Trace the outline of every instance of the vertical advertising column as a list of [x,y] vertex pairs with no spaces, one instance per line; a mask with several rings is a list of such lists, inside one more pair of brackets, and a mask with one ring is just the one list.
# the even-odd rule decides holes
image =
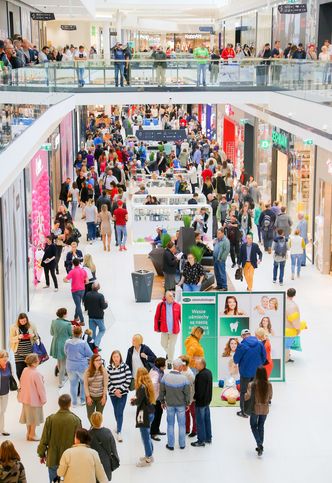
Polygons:
[[226,117],[224,117],[223,128],[223,149],[226,154],[227,158],[231,160],[234,164],[235,166],[236,157],[235,134],[235,122],[231,120]]
[[213,372],[213,380],[217,382],[218,376],[218,370],[217,365],[218,355],[217,338],[218,334],[217,317],[217,299],[215,294],[203,293],[184,293],[182,300],[182,328],[183,344],[191,332],[194,327],[202,327],[204,330],[204,334],[201,341],[204,351],[204,356],[207,363],[207,367]]
[[39,283],[42,275],[41,260],[43,256],[43,251],[45,243],[45,239],[50,233],[51,228],[50,209],[50,196],[49,181],[48,158],[48,152],[40,149],[32,159],[30,164],[31,174],[32,196],[32,212],[31,216],[32,236],[33,271],[34,282],[35,286]]

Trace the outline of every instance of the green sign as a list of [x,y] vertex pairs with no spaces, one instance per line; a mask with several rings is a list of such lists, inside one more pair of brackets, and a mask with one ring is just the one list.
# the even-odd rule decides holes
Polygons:
[[204,335],[202,338],[201,343],[204,349],[204,355],[207,363],[207,367],[212,371],[214,381],[218,381],[218,370],[217,366],[218,362],[218,348],[217,339],[218,335],[217,318],[217,305],[216,295],[207,293],[183,292],[182,301],[182,328],[183,344],[188,336],[189,336],[193,327],[201,326],[204,330]]
[[289,4],[293,4],[297,2],[297,0],[287,0],[288,5]]
[[91,35],[94,36],[96,35],[96,27],[97,26],[93,25],[91,27]]
[[268,140],[260,140],[259,143],[261,149],[268,149],[270,146],[270,141]]
[[52,150],[52,144],[50,143],[46,143],[41,145],[41,150],[50,151]]
[[272,141],[273,145],[280,149],[287,151],[288,151],[289,147],[289,137],[285,134],[283,132],[279,132],[275,130],[273,130],[272,133]]
[[312,145],[314,144],[313,139],[306,139],[303,141],[305,145]]
[[239,119],[241,120],[239,121],[241,125],[243,125],[249,122],[249,119],[245,118],[241,118],[243,119]]

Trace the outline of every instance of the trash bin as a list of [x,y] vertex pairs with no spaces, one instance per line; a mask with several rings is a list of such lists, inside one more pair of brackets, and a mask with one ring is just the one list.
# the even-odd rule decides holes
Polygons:
[[132,279],[135,297],[136,302],[149,302],[151,301],[154,273],[146,270],[137,270],[136,272],[132,272]]

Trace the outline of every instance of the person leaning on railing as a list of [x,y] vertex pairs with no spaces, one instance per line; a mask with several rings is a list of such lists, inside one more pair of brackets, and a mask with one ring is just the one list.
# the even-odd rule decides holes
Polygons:
[[166,73],[167,63],[166,61],[167,57],[161,46],[158,46],[157,50],[155,50],[152,54],[151,58],[154,59],[154,64],[156,75],[156,82],[159,87],[165,85],[166,77]]

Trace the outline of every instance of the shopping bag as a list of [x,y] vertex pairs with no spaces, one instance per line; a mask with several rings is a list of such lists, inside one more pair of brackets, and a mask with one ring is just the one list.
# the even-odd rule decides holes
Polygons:
[[181,303],[182,297],[182,289],[181,287],[177,285],[175,291],[175,301],[179,303]]
[[38,355],[39,361],[40,364],[48,360],[49,358],[49,356],[44,345],[41,340],[39,336],[36,341],[33,345],[32,348],[32,352]]

